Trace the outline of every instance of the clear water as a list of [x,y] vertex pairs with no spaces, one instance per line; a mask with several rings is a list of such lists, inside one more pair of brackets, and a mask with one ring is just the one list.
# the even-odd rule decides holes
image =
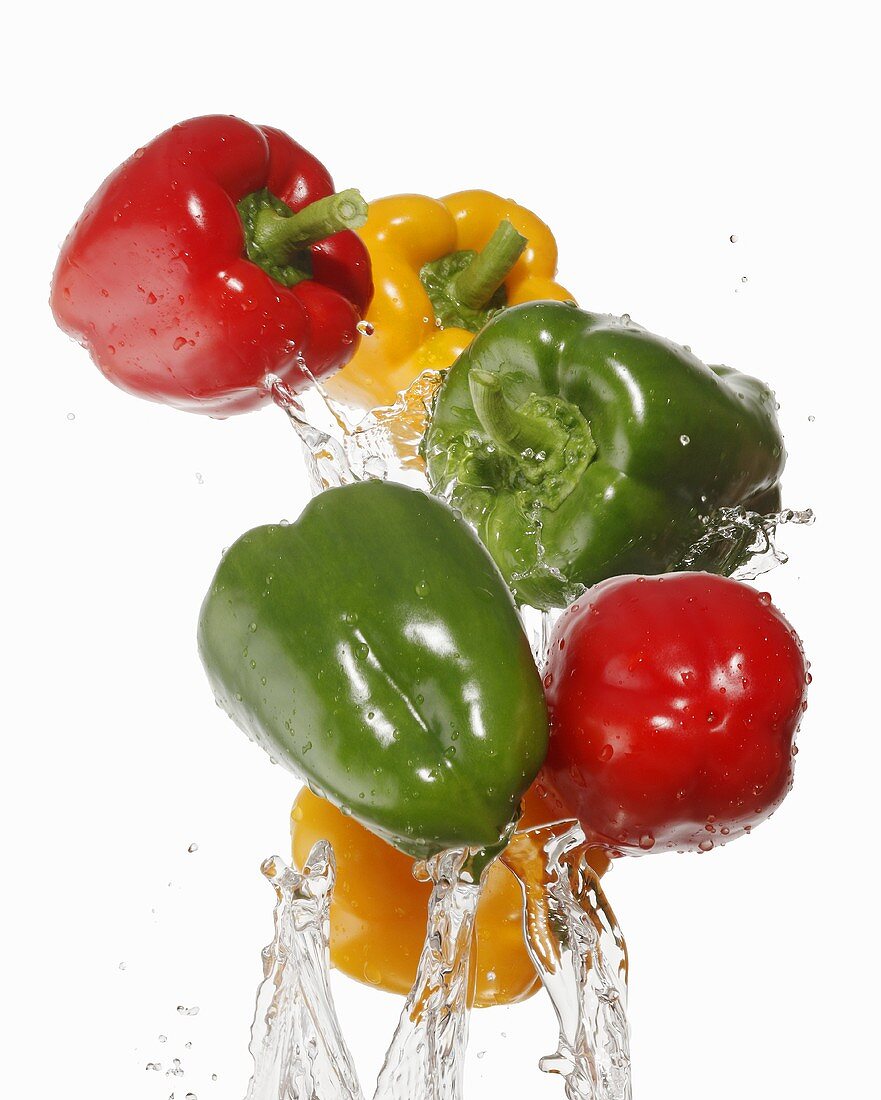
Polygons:
[[631,1100],[629,1029],[626,1013],[627,987],[627,954],[624,939],[594,871],[584,858],[585,835],[578,824],[565,822],[515,835],[500,858],[519,879],[524,897],[524,927],[526,947],[556,1013],[561,1035],[556,1053],[542,1058],[540,1069],[563,1077],[567,1100]]
[[682,568],[698,567],[704,554],[711,552],[715,557],[721,549],[723,558],[729,554],[732,560],[744,559],[729,574],[737,580],[751,580],[787,562],[789,557],[777,544],[778,528],[787,525],[811,525],[815,518],[811,509],[797,511],[791,509],[765,514],[750,511],[742,507],[719,508],[703,519],[705,531],[685,553],[678,566]]
[[277,857],[266,860],[261,869],[276,891],[274,941],[263,950],[264,979],[259,988],[250,1046],[255,1068],[245,1100],[363,1100],[357,1076],[336,1015],[329,983],[329,909],[334,880],[333,852],[328,844],[321,842],[314,847],[303,870],[293,870]]
[[[582,858],[584,836],[578,825],[565,824],[516,835],[501,857],[521,882],[525,898],[524,931],[528,950],[560,1023],[558,1051],[540,1061],[541,1070],[562,1076],[567,1100],[631,1100],[626,1011],[626,948],[594,874]],[[333,853],[325,842],[318,843],[303,870],[292,869],[276,856],[264,863],[263,871],[276,891],[274,940],[263,951],[264,979],[259,988],[250,1047],[255,1069],[245,1100],[362,1100],[364,1096],[334,1007],[329,978],[329,909],[334,879]],[[414,985],[405,1002],[374,1091],[374,1100],[464,1100],[464,1067],[468,1033],[468,989],[474,959],[474,927],[482,880],[491,862],[461,849],[436,855],[424,868],[433,888],[428,908],[426,938]]]
[[464,1095],[464,1064],[468,1035],[469,1009],[467,1003],[474,942],[474,927],[481,886],[465,850],[450,850],[435,857],[426,864],[427,875],[434,884],[428,909],[426,938],[413,987],[405,1001],[401,1016],[378,1080],[374,1100],[460,1100]]

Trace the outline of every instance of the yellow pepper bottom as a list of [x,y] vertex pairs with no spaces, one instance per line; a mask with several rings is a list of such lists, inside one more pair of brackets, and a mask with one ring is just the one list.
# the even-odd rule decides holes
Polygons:
[[[337,876],[331,911],[331,962],[350,977],[394,993],[405,994],[412,988],[425,935],[430,885],[413,879],[413,860],[393,848],[327,802],[303,788],[293,805],[291,817],[293,858],[302,867],[314,842],[324,838],[332,844],[336,856]],[[538,989],[539,983],[523,942],[521,889],[512,874],[499,862],[490,869],[479,905],[476,926],[477,964],[472,1003],[479,1008],[523,1001]],[[543,824],[547,814],[537,797],[527,796],[523,827]],[[604,855],[591,853],[591,862],[601,874],[609,864]]]

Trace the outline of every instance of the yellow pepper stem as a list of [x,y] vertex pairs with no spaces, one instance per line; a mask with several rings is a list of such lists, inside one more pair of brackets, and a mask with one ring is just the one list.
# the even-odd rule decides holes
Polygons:
[[487,304],[503,282],[526,247],[527,239],[517,231],[509,221],[503,220],[482,251],[476,254],[468,266],[456,277],[455,292],[462,305],[470,309],[481,309]]

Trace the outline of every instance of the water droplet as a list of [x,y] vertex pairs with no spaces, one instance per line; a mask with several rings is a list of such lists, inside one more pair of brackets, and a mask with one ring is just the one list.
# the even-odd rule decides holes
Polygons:
[[370,322],[362,319],[356,326],[357,331],[363,336],[367,336],[368,337],[373,335],[375,331],[375,326]]
[[713,840],[708,837],[701,840],[698,845],[698,849],[702,852],[708,852],[713,849],[714,845]]
[[424,598],[428,596],[431,590],[428,582],[423,579],[418,582],[415,589],[417,596]]
[[655,838],[650,834],[646,833],[639,837],[639,847],[646,851],[651,850],[655,844]]
[[199,1007],[197,1006],[187,1007],[180,1004],[177,1008],[178,1014],[185,1016],[196,1016],[199,1012]]
[[76,419],[76,414],[72,412],[68,412],[70,413],[67,413],[67,419],[68,421],[72,421]]
[[385,479],[388,472],[387,466],[384,460],[380,457],[375,455],[371,455],[364,461],[364,472],[367,477],[375,479]]
[[682,446],[686,446],[690,444],[690,438],[687,434],[683,434],[679,436],[679,440]]
[[160,1034],[158,1037],[158,1041],[161,1043],[166,1043],[167,1041],[167,1036]]
[[182,1068],[180,1059],[177,1058],[173,1059],[172,1067],[166,1071],[166,1076],[182,1077],[185,1074]]
[[357,660],[365,660],[369,655],[370,651],[368,646],[364,643],[359,643],[354,648],[354,654]]
[[196,853],[199,849],[199,845],[194,842],[189,845],[187,849],[188,853]]
[[744,274],[741,278],[741,284],[742,282],[744,284],[748,282],[748,277]]
[[816,417],[812,414],[810,414],[807,418],[809,422],[815,422]]
[[257,623],[252,621],[249,624],[248,628],[249,632],[254,633],[258,630]]
[[736,234],[732,234],[729,236],[729,240],[731,244],[737,243],[738,239],[738,237]]
[[145,1066],[145,1071],[151,1071],[156,1072],[161,1070],[161,1063],[152,1062],[148,1062]]
[[769,606],[771,603],[771,597],[770,593],[766,592],[761,592],[758,596],[758,601],[761,605],[765,606]]
[[599,759],[603,762],[607,762],[614,756],[614,747],[610,744],[604,744],[599,753]]
[[187,343],[186,338],[182,336],[178,336],[173,343],[173,350],[177,351],[182,349]]
[[118,964],[118,968],[120,971],[124,971],[128,968],[126,962],[122,961]]

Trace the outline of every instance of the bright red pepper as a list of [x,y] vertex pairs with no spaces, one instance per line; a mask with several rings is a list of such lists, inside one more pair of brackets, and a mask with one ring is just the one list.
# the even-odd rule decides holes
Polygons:
[[[265,376],[275,374],[296,390],[308,382],[302,364],[315,376],[323,376],[346,364],[358,344],[357,328],[372,294],[369,256],[355,233],[335,227],[362,224],[364,205],[357,193],[346,192],[329,219],[325,207],[310,205],[333,194],[332,178],[318,161],[283,132],[225,116],[205,116],[172,127],[124,162],[96,192],[66,240],[53,278],[51,303],[58,325],[85,345],[105,377],[129,392],[183,409],[221,416],[252,410],[268,398]],[[265,269],[247,257],[259,253],[247,217],[236,208],[241,201],[262,221]],[[305,216],[294,222],[289,213],[308,207],[322,217]]]
[[617,854],[637,854],[673,849],[707,851],[751,830],[773,812],[792,786],[795,732],[806,705],[808,671],[799,637],[766,595],[733,580],[698,572],[652,577],[621,576],[596,585],[564,612],[553,634],[545,681],[551,719],[551,745],[540,781],[560,816],[578,816],[591,842]]

